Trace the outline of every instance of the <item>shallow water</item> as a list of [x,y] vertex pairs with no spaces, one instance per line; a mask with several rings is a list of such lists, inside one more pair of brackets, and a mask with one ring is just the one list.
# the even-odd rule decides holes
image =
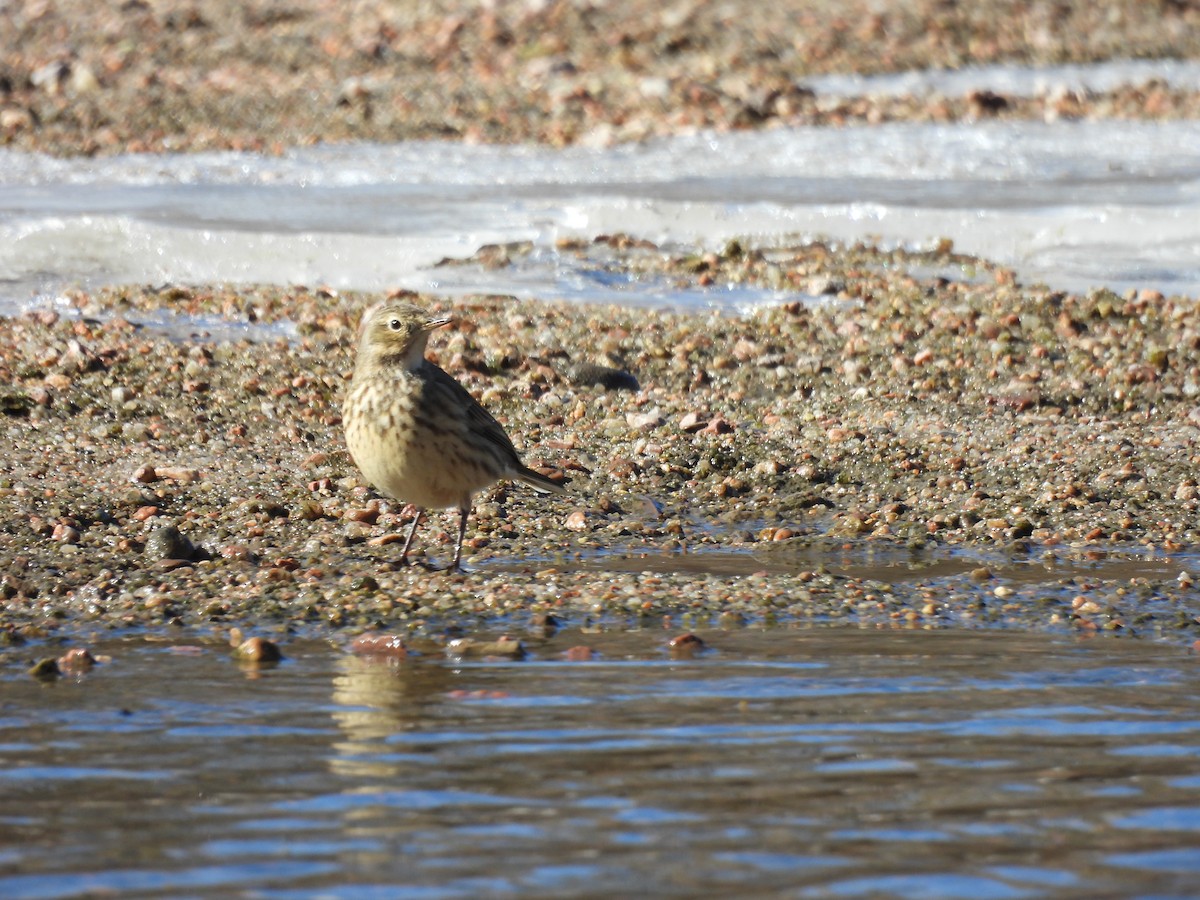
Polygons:
[[[164,644],[125,640],[95,647],[113,658],[87,677],[43,685],[27,677],[9,650],[0,692],[0,896],[22,899],[95,895],[306,897],[541,897],[580,896],[1010,897],[1193,896],[1200,873],[1200,675],[1191,654],[1151,643],[1068,639],[1000,632],[981,634],[839,630],[705,633],[711,649],[693,660],[670,659],[662,632],[561,633],[545,642],[528,638],[529,660],[462,662],[431,655],[398,663],[358,658],[320,643],[286,644],[287,662],[270,669],[241,668],[216,646],[185,652]],[[584,643],[601,654],[592,662],[565,662],[562,651]]]
[[[422,142],[385,146],[359,144],[291,150],[279,157],[233,153],[64,160],[0,151],[0,311],[51,303],[64,286],[124,283],[251,283],[326,285],[343,288],[509,293],[521,296],[733,310],[781,299],[774,291],[679,290],[657,281],[600,279],[554,248],[556,241],[622,231],[667,246],[716,246],[733,236],[765,242],[817,238],[927,247],[949,237],[957,250],[1013,266],[1022,280],[1070,290],[1149,288],[1200,298],[1200,122],[1101,122],[910,124],[693,135],[614,148],[498,147]],[[1142,83],[1153,77],[1184,87],[1200,82],[1200,67],[1189,63],[1145,61],[1037,70],[1010,67],[812,82],[819,95],[995,89],[1012,94]],[[539,250],[528,265],[512,269],[436,268],[439,259],[469,257],[483,244],[531,240]]]

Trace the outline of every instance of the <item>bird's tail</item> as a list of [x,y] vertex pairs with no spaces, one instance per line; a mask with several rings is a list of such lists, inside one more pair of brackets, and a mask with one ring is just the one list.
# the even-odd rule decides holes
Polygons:
[[541,493],[551,493],[564,495],[568,493],[563,486],[538,472],[522,464],[518,464],[518,468],[513,475],[514,478],[528,485]]

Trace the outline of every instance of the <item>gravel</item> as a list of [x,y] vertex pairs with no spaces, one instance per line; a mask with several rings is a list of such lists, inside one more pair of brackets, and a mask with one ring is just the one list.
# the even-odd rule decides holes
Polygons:
[[453,0],[414,3],[320,0],[162,0],[114,4],[58,0],[5,5],[0,18],[0,145],[65,155],[218,149],[274,150],[317,142],[429,139],[602,145],[708,128],[727,129],[900,120],[935,121],[986,118],[1193,118],[1200,114],[1200,94],[1154,80],[1095,93],[1050,87],[1031,98],[982,87],[959,95],[842,97],[815,93],[805,81],[821,74],[872,73],[996,64],[1047,65],[1121,58],[1200,59],[1200,8],[1193,3],[1087,2],[1028,3],[1018,0],[957,4],[934,0],[792,0],[771,4],[688,1],[673,3],[514,2],[490,4]]
[[[689,628],[852,623],[864,628],[1021,627],[1194,641],[1200,602],[1195,586],[1200,422],[1200,318],[1194,302],[1150,293],[1071,295],[1016,283],[1011,272],[943,248],[924,254],[812,243],[788,248],[733,242],[721,253],[673,253],[621,236],[559,248],[621,271],[695,287],[752,284],[793,292],[795,300],[739,318],[479,297],[415,299],[453,308],[463,323],[430,349],[506,426],[530,463],[567,476],[573,496],[565,502],[502,485],[475,498],[466,575],[394,568],[405,511],[369,493],[344,451],[338,420],[358,311],[379,298],[313,289],[130,286],[68,296],[72,310],[28,312],[0,328],[0,643],[112,631],[418,632],[563,619]],[[1060,64],[1122,57],[1200,59],[1200,6],[1182,3],[947,4],[934,0],[754,4],[422,3],[190,0],[104,4],[59,0],[5,6],[0,20],[0,146],[65,156],[226,148],[272,151],[317,142],[426,139],[600,145],[697,130],[991,118],[1189,118],[1200,114],[1200,95],[1156,81],[1097,93],[1049,90],[1027,98],[980,89],[961,96],[818,96],[804,83],[812,75],[999,64]],[[181,334],[136,324],[158,311],[244,323],[258,341]],[[450,517],[434,512],[418,550],[443,563],[451,546]]]
[[[756,249],[748,240],[706,256],[665,252],[640,242],[607,240],[603,246],[565,245],[560,249],[687,284],[794,284],[797,300],[739,317],[477,297],[413,299],[455,311],[459,326],[434,338],[430,353],[502,420],[529,464],[569,478],[569,501],[502,485],[479,495],[468,533],[464,576],[395,567],[405,510],[370,493],[343,449],[338,403],[348,381],[356,316],[379,296],[304,289],[124,288],[70,295],[75,314],[33,311],[11,321],[0,338],[6,459],[0,473],[0,631],[16,641],[55,633],[140,627],[425,630],[453,623],[506,623],[548,613],[582,621],[790,623],[845,621],[876,627],[1008,626],[1104,631],[1191,640],[1200,606],[1191,578],[1198,536],[1196,463],[1200,452],[1200,313],[1193,302],[1148,293],[1071,295],[1016,284],[1011,272],[942,248],[930,254],[811,244]],[[266,328],[285,317],[295,323],[297,338],[213,342],[131,324],[160,308]],[[433,512],[417,550],[440,564],[452,550],[451,515]],[[614,382],[576,377],[586,365],[626,374]],[[816,282],[841,286],[819,298],[804,292]]]

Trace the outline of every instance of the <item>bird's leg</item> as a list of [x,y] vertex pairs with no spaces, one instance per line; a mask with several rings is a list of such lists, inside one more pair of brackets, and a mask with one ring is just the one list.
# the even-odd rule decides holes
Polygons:
[[421,508],[416,508],[411,527],[403,547],[400,559],[400,565],[407,565],[407,556],[414,541],[423,512]]
[[467,527],[468,518],[470,511],[470,503],[469,500],[460,506],[460,519],[456,550],[454,561],[447,571],[461,571],[460,561],[461,562],[462,549]]

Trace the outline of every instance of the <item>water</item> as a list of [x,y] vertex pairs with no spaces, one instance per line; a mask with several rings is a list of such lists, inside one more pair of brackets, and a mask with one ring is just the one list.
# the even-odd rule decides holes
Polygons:
[[[528,661],[453,661],[434,653],[400,663],[358,658],[322,643],[292,642],[277,669],[242,668],[217,646],[186,652],[161,643],[126,641],[99,646],[113,659],[85,678],[42,685],[23,675],[9,650],[0,694],[0,897],[20,898],[92,896],[401,897],[1066,897],[1193,896],[1200,879],[1200,671],[1185,651],[1142,642],[1080,641],[1024,634],[809,630],[705,633],[711,649],[693,660],[670,659],[661,632],[562,633],[546,641],[530,640]],[[600,655],[592,662],[567,662],[562,653],[584,643]]]
[[[1070,290],[1151,288],[1200,298],[1200,122],[1103,122],[912,124],[695,135],[617,148],[483,147],[444,143],[335,146],[292,150],[279,157],[231,153],[66,161],[0,151],[0,311],[51,302],[62,287],[134,282],[320,284],[343,288],[497,292],[545,298],[733,309],[782,299],[772,292],[708,290],[681,292],[664,283],[595,278],[570,255],[555,252],[555,241],[623,231],[668,246],[716,246],[736,235],[766,243],[816,237],[925,247],[949,237],[957,249],[1014,266],[1023,280]],[[1159,78],[1184,88],[1200,82],[1200,65],[1149,61],[1037,70],[1006,67],[857,79],[833,77],[812,82],[819,94],[952,92],[991,87],[1010,94],[1104,87]],[[469,257],[481,244],[531,240],[539,250],[530,265],[510,270],[435,267],[440,259]]]

